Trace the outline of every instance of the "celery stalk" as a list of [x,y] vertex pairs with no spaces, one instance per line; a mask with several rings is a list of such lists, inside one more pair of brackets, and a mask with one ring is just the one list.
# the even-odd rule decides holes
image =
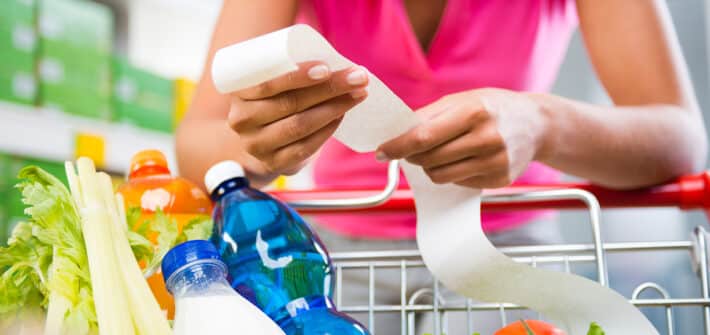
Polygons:
[[114,195],[110,177],[104,173],[98,173],[100,191],[111,218],[111,233],[114,238],[114,248],[117,259],[116,265],[120,270],[127,295],[130,311],[138,334],[147,335],[168,335],[172,333],[169,323],[153,295],[145,279],[128,242],[126,231],[127,227],[124,211],[122,210],[123,202],[122,197]]
[[47,315],[45,323],[44,335],[60,335],[64,326],[65,313],[71,308],[72,304],[70,300],[58,293],[52,292],[49,297],[49,302],[47,310]]
[[89,264],[93,294],[100,335],[133,335],[135,331],[129,309],[123,281],[116,263],[116,254],[114,248],[114,237],[111,233],[111,216],[107,210],[100,191],[99,180],[93,163],[90,159],[81,157],[77,161],[78,178],[71,163],[67,164],[67,175],[70,182],[70,188],[79,208]]
[[[72,302],[59,292],[52,290],[48,300],[47,317],[45,322],[44,335],[60,335],[64,326],[65,315],[72,306]],[[59,275],[58,263],[54,262],[51,267],[48,276],[50,281],[54,280],[54,276]],[[57,256],[57,248],[55,245],[53,255]]]

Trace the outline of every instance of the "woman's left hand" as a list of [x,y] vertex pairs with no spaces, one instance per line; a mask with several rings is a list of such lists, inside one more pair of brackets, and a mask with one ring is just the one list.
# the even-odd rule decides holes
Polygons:
[[526,168],[531,161],[539,158],[545,148],[544,139],[547,135],[548,123],[542,108],[527,94],[498,89],[480,89],[447,96],[421,109],[417,113],[422,119],[422,123],[401,135],[379,146],[377,153],[378,160],[405,159],[409,162],[422,167],[434,183],[451,183],[474,188],[495,188],[510,185]]

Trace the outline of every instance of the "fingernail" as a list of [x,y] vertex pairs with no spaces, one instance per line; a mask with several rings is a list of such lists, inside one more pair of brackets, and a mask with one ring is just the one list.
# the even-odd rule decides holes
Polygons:
[[375,156],[376,160],[381,162],[385,162],[390,160],[388,156],[383,152],[381,151],[377,151]]
[[362,89],[357,89],[349,93],[353,99],[359,99],[364,97],[367,96],[368,92],[366,88],[360,88]]
[[309,77],[310,78],[314,80],[318,80],[326,78],[329,74],[330,72],[329,68],[325,65],[317,65],[309,69],[307,73]]
[[366,83],[367,79],[367,74],[362,68],[358,68],[358,69],[348,74],[346,78],[347,83],[354,86],[356,85],[360,85]]

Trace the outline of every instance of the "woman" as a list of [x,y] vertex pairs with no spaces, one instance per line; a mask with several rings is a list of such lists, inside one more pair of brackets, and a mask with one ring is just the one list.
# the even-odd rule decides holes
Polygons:
[[[184,175],[198,182],[212,163],[229,158],[243,163],[254,185],[263,186],[280,174],[294,174],[316,155],[314,180],[319,187],[375,187],[383,185],[386,166],[374,160],[405,159],[424,168],[433,181],[477,188],[503,187],[514,182],[555,182],[558,170],[609,187],[624,189],[648,186],[701,169],[705,162],[707,142],[702,120],[666,6],[662,0],[623,1],[611,0],[431,0],[359,0],[355,1],[297,0],[225,1],[215,30],[206,70],[216,49],[303,21],[318,29],[340,53],[366,68],[384,82],[425,120],[422,124],[380,146],[375,154],[357,155],[331,138],[344,113],[367,97],[367,71],[359,66],[334,73],[320,62],[302,63],[298,71],[228,96],[217,94],[209,71],[204,72],[193,106],[179,130],[177,140],[180,169]],[[322,233],[329,248],[378,249],[382,246],[413,247],[415,224],[413,216],[392,216],[381,218],[324,217],[318,222],[328,230]],[[578,24],[593,64],[614,105],[602,107],[547,94],[554,81],[572,31]],[[483,223],[495,243],[545,240],[549,230],[532,229],[534,224],[511,230],[515,226],[539,220],[535,213],[484,214]],[[400,242],[378,244],[377,239]]]

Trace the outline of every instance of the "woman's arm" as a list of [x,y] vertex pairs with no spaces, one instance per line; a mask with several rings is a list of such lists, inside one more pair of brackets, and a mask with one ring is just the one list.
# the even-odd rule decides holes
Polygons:
[[704,166],[707,150],[707,141],[701,116],[667,9],[662,1],[577,0],[581,28],[593,63],[615,106],[599,106],[578,102],[547,94],[527,94],[494,89],[475,90],[448,96],[423,109],[423,114],[431,120],[380,146],[379,158],[404,158],[423,167],[435,183],[453,183],[473,187],[498,187],[507,185],[519,175],[531,160],[538,160],[567,173],[585,178],[602,185],[617,188],[635,188],[659,183],[680,175],[697,171]]
[[[195,98],[176,135],[176,145],[179,167],[182,175],[201,184],[204,173],[213,164],[224,159],[233,159],[244,164],[254,163],[254,158],[244,152],[240,144],[239,137],[227,124],[226,115],[230,108],[230,96],[218,93],[212,82],[210,69],[215,52],[223,47],[282,28],[293,25],[297,8],[297,0],[225,0],[215,28],[201,80],[196,91]],[[249,176],[258,178],[252,181],[258,185],[267,183],[269,179],[261,176]]]
[[592,62],[601,81],[616,107],[596,106],[547,95],[533,97],[547,113],[550,125],[547,148],[540,156],[540,160],[563,171],[586,178],[603,185],[621,188],[630,188],[659,183],[680,175],[697,171],[704,167],[707,149],[707,142],[702,117],[665,1],[649,1],[577,0],[581,31]]
[[215,52],[222,47],[293,24],[297,4],[295,0],[255,1],[225,1],[214,35],[208,61],[196,95],[196,99],[177,134],[178,159],[182,174],[195,181],[199,181],[208,167],[218,161],[228,159],[236,160],[243,165],[253,184],[258,187],[265,185],[278,175],[295,173],[313,156],[337,128],[344,114],[367,97],[368,77],[366,71],[356,66],[333,73],[323,62],[308,62],[300,64],[298,70],[253,87],[226,95],[219,94],[214,87],[209,69]]

